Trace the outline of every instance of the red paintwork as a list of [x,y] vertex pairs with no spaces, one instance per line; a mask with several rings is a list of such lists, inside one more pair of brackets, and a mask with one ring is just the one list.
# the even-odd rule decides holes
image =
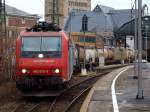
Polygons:
[[[21,32],[19,37],[16,42],[16,76],[22,76],[26,75],[31,76],[45,76],[60,75],[62,79],[67,81],[69,80],[68,73],[68,42],[69,40],[65,33],[61,31],[62,32],[27,32],[23,31],[25,32]],[[22,58],[20,57],[21,51],[21,37],[23,36],[43,36],[41,37],[48,36],[59,36],[61,37],[62,47],[61,45],[62,50],[62,54],[61,58],[28,58]],[[61,69],[61,72],[58,74],[52,72],[57,68]],[[25,74],[21,73],[21,69],[25,69],[29,70],[27,74]]]

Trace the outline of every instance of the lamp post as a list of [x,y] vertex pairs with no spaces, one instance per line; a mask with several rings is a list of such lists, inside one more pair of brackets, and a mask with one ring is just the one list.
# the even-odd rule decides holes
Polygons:
[[86,62],[86,58],[85,47],[86,38],[85,40],[86,36],[85,38],[85,32],[88,31],[88,18],[84,13],[84,16],[82,18],[82,30],[84,34],[84,60],[83,67],[81,73],[82,75],[86,75],[87,74],[86,65],[85,66]]
[[[148,62],[147,59],[147,52],[148,40],[147,29],[150,27],[146,25],[145,28],[145,32],[146,44],[145,43],[146,49],[145,47],[146,51],[146,62]],[[148,19],[148,18],[147,17],[147,19]]]
[[[144,17],[145,22],[144,20],[145,24],[145,31],[146,45],[146,62],[147,60],[147,40],[148,36],[147,33],[147,29],[150,27],[147,25],[149,20],[147,16],[145,19]],[[146,4],[143,6],[143,15],[146,16],[148,15],[148,10],[149,12],[148,7]],[[146,11],[146,12],[145,13],[145,11]]]
[[137,12],[137,0],[135,0],[135,41],[134,39],[135,43],[135,48],[134,46],[135,50],[135,62],[137,59],[137,21],[138,23],[137,19],[138,21],[137,17],[138,19],[137,15],[138,17]]
[[141,21],[142,14],[142,10],[141,12],[142,6],[142,0],[138,0],[138,89],[136,98],[139,99],[143,99],[144,98],[143,93],[142,78],[142,42],[141,27],[141,23],[142,19]]
[[138,51],[137,42],[138,38],[137,40],[138,36],[137,28],[138,30],[137,26],[138,28],[137,22],[138,24],[138,18],[137,5],[137,0],[135,0],[135,28],[134,32],[135,30],[134,44],[134,54],[135,52],[134,60],[135,58],[134,63],[134,74],[133,79],[137,79],[138,78],[137,73],[137,57]]
[[71,26],[72,28],[72,12],[70,12],[70,24],[69,28],[70,26],[69,30],[70,28],[69,35],[69,41],[71,38],[71,34],[72,30]]
[[5,4],[5,0],[0,0],[0,36],[6,36],[6,17]]
[[86,57],[85,46],[85,39],[86,41],[85,37],[86,39],[85,34],[85,30],[84,33],[84,65],[85,75],[86,73],[86,66],[85,65],[86,61]]

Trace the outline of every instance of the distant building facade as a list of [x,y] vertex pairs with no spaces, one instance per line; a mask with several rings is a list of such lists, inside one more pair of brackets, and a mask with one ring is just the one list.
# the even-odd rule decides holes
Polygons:
[[[116,45],[115,36],[115,32],[118,31],[121,26],[126,23],[130,21],[131,21],[131,15],[132,15],[136,14],[135,13],[134,9],[131,14],[131,9],[126,9],[116,10],[111,7],[101,5],[97,5],[94,9],[93,11],[72,11],[69,15],[64,26],[64,30],[70,32],[82,32],[83,17],[85,14],[88,18],[88,23],[87,27],[88,31],[86,32],[91,32],[96,33],[97,38],[101,38],[101,40],[103,40],[105,46],[110,46],[112,47]],[[77,24],[74,24],[75,23]]]
[[65,11],[67,4],[67,0],[45,0],[45,20],[48,21],[52,22],[52,21],[56,23],[60,26],[63,26],[63,23],[65,15]]
[[70,38],[74,43],[75,44],[82,46],[83,46],[91,48],[96,48],[94,47],[98,48],[102,48],[103,47],[103,43],[99,42],[101,41],[97,39],[99,38],[96,37],[96,33],[88,32],[85,33],[81,32],[70,32]]
[[83,11],[90,11],[91,9],[91,0],[68,0],[68,12],[72,10]]
[[15,8],[10,6],[6,5],[6,36],[9,37],[14,37],[16,38],[20,32],[20,31],[25,29],[25,28],[33,26],[38,20],[40,18],[36,15],[32,15],[28,13]]
[[62,28],[64,24],[65,19],[68,15],[71,10],[84,11],[90,11],[91,9],[91,0],[45,0],[45,20],[48,21],[52,21],[56,23]]
[[[30,27],[34,25],[38,20],[40,18],[36,15],[32,15],[28,13],[15,8],[8,5],[5,5],[5,14],[6,14],[4,22],[6,28],[3,34],[4,35],[0,35],[0,69],[1,67],[0,74],[1,76],[0,81],[3,80],[4,82],[5,78],[7,81],[8,79],[13,80],[16,78],[14,76],[15,72],[15,56],[16,58],[15,52],[16,44],[16,39],[21,31],[28,27]],[[6,20],[6,24],[5,22]]]

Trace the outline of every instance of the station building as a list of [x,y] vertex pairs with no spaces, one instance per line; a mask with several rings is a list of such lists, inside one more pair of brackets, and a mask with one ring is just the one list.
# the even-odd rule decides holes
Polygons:
[[[8,48],[11,53],[12,53],[11,51],[15,49],[15,41],[21,31],[28,27],[30,27],[34,25],[39,19],[40,18],[36,15],[33,15],[23,11],[11,6],[7,5],[5,5],[5,11],[6,15],[5,18],[6,23],[5,24],[6,29],[4,33],[5,33],[4,35],[0,35],[0,56],[7,53],[7,54],[9,53],[5,51],[8,50]],[[15,53],[14,51],[13,53]]]
[[5,7],[6,12],[5,10],[6,15],[5,19],[6,23],[5,26],[6,28],[5,33],[4,35],[0,35],[0,54],[4,54],[1,52],[5,52],[3,50],[7,47],[11,47],[15,45],[15,41],[18,36],[20,32],[21,31],[28,27],[30,27],[34,25],[39,19],[39,16],[30,14],[26,12],[20,10],[14,7],[7,5]]
[[28,27],[30,27],[34,25],[39,19],[39,16],[30,14],[26,12],[23,11],[11,6],[7,5],[6,6],[6,33],[7,37],[17,37],[20,31]]
[[17,37],[20,32],[21,31],[28,27],[30,27],[34,25],[39,19],[39,16],[30,14],[28,13],[11,6],[7,5],[5,6],[6,20],[5,18],[6,23],[5,25],[6,29],[3,35],[0,35],[0,69],[0,75],[2,78],[0,80],[3,79],[14,79],[15,56],[15,42]]
[[[98,40],[98,38],[96,38],[96,34],[91,32],[83,33],[85,32],[70,32],[70,38],[75,44],[79,44],[78,45],[87,47],[92,48],[103,48],[104,44],[105,43],[101,43],[102,40]],[[85,43],[84,41],[85,38]]]
[[[127,9],[123,9],[117,10],[111,7],[101,5],[97,5],[93,10],[94,11],[72,11],[69,13],[69,17],[68,17],[64,26],[64,30],[68,32],[82,32],[82,26],[83,22],[82,20],[84,15],[86,15],[88,19],[88,23],[87,27],[88,31],[85,33],[89,32],[94,34],[97,36],[94,38],[100,38],[101,42],[104,42],[104,46],[109,46],[113,47],[118,45],[118,40],[116,40],[116,34],[115,32],[125,23],[130,21],[135,13],[135,10]],[[127,44],[123,46],[126,46],[127,48]]]

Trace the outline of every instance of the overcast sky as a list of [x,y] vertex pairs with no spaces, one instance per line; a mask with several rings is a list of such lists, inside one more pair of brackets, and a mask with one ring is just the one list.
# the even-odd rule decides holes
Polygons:
[[[6,4],[10,5],[22,10],[32,14],[37,14],[44,15],[44,0],[5,0],[6,2]],[[131,1],[135,1],[133,0],[92,0],[92,10],[97,4],[109,6],[114,8],[117,9],[127,9],[131,8]],[[143,0],[143,3],[147,3],[149,7],[150,5],[150,0]]]

